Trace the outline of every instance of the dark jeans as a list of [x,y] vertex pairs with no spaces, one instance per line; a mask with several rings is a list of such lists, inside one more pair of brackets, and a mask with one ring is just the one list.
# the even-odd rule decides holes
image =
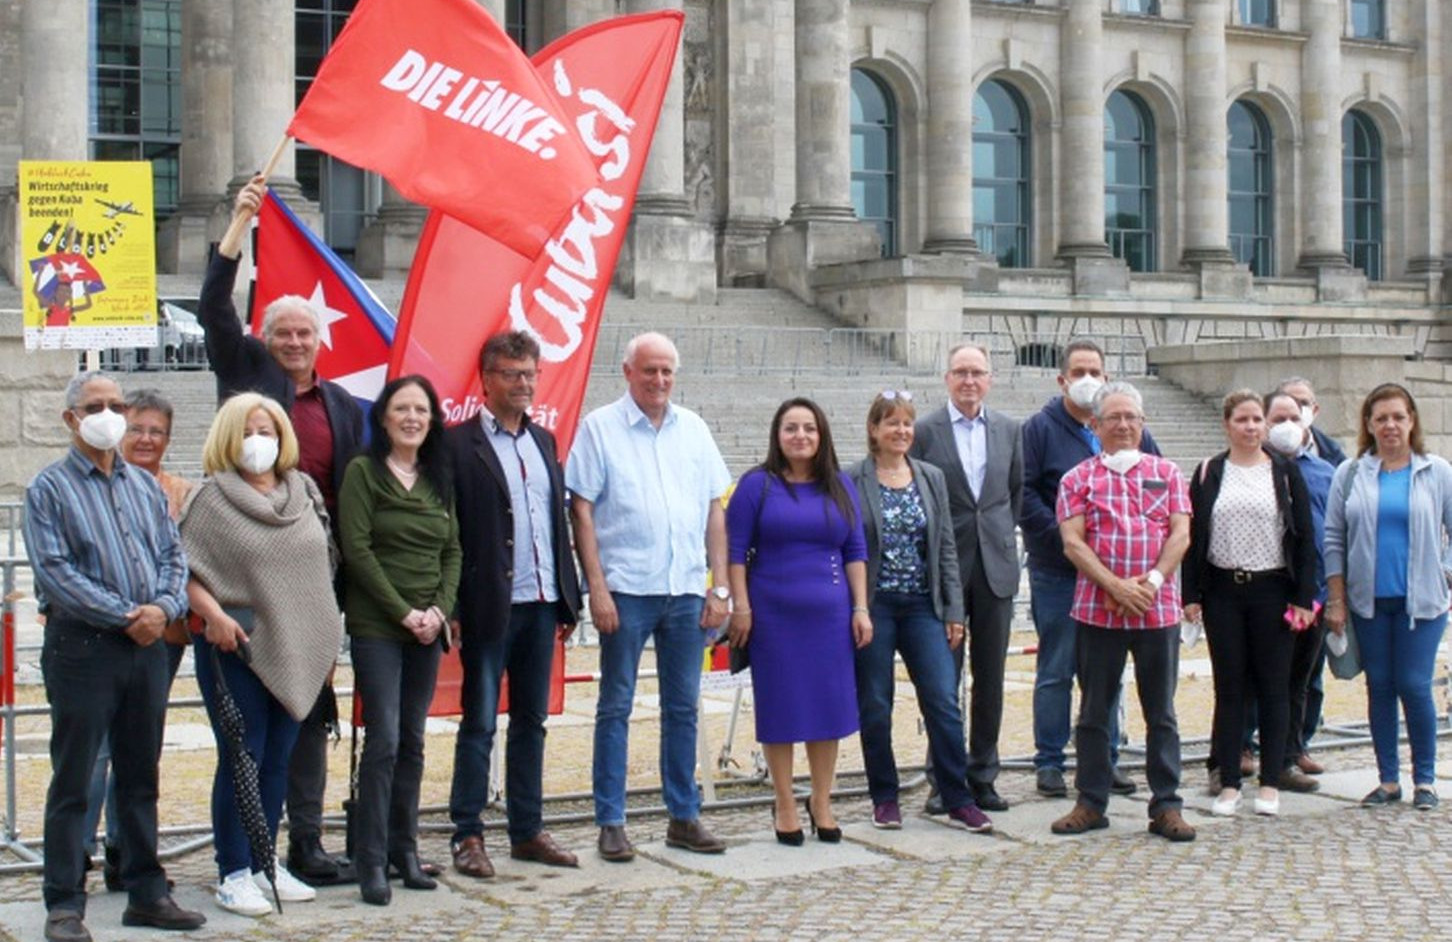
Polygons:
[[1077,761],[1076,784],[1080,801],[1102,814],[1107,809],[1112,781],[1109,723],[1121,691],[1121,682],[1127,656],[1133,654],[1136,687],[1147,727],[1146,774],[1152,797],[1147,809],[1151,819],[1166,810],[1179,810],[1183,803],[1177,792],[1181,768],[1181,751],[1174,700],[1177,685],[1180,638],[1179,626],[1151,629],[1107,629],[1080,623],[1078,645],[1079,675],[1082,692],[1080,712],[1075,731]]
[[50,747],[52,774],[45,805],[43,897],[47,910],[70,910],[85,914],[85,866],[95,831],[86,834],[85,823],[92,772],[103,738],[126,745],[114,755],[121,844],[120,876],[133,904],[150,904],[166,894],[165,876],[157,857],[158,770],[169,681],[163,642],[140,648],[119,630],[95,628],[54,615],[45,629],[41,662],[52,723]]
[[[245,746],[258,766],[258,781],[264,818],[274,843],[286,789],[288,763],[300,726],[266,688],[257,675],[234,654],[221,653],[220,664],[228,689],[243,717]],[[233,780],[233,767],[227,744],[221,739],[216,716],[217,697],[216,670],[211,654],[213,647],[199,634],[194,643],[197,680],[217,741],[217,765],[213,784],[211,806],[216,861],[221,877],[246,868],[257,871],[266,863],[253,855],[242,821]]]
[[420,788],[424,765],[425,726],[434,691],[441,651],[438,641],[430,645],[356,636],[350,642],[356,687],[361,698],[365,734],[364,747],[358,769],[358,796],[354,856],[359,865],[384,867],[391,856],[416,852]]
[[1324,647],[1325,625],[1319,616],[1311,627],[1294,635],[1289,684],[1289,703],[1285,765],[1288,769],[1305,753],[1307,745],[1314,734],[1324,694],[1319,688],[1320,673],[1325,657]]
[[321,836],[324,801],[327,777],[327,755],[330,719],[335,709],[332,686],[325,685],[308,716],[300,723],[286,775],[286,802],[290,842]]
[[[114,774],[111,773],[111,753],[110,738],[108,734],[103,740],[93,770],[88,795],[88,804],[85,822],[85,833],[89,843],[97,833],[103,805],[106,815],[105,844],[119,848],[120,835]],[[168,697],[170,689],[170,682],[174,679],[186,648],[180,645],[165,644],[169,668]]]
[[505,752],[508,831],[512,845],[529,841],[542,831],[542,773],[551,669],[556,633],[556,605],[552,603],[513,604],[509,623],[501,637],[488,642],[465,639],[460,649],[463,672],[462,698],[463,715],[457,735],[450,804],[455,841],[483,834],[482,813],[488,802],[491,752],[496,731],[501,678],[507,670],[509,678],[509,721]]
[[1285,762],[1289,723],[1289,688],[1295,635],[1284,620],[1292,586],[1287,575],[1261,575],[1245,583],[1236,583],[1231,572],[1210,567],[1202,609],[1214,676],[1215,705],[1212,729],[1212,754],[1224,788],[1241,787],[1240,758],[1244,734],[1246,690],[1254,690],[1261,727],[1262,746],[1259,779],[1261,786],[1276,787]]
[[[969,732],[967,778],[972,787],[993,785],[1000,768],[998,745],[1003,716],[1004,674],[1013,609],[1013,597],[1001,598],[992,593],[980,559],[975,561],[969,582],[964,591],[966,620],[964,644],[954,651],[955,691],[960,688],[965,650],[972,679],[968,717]],[[938,790],[930,751],[927,771],[934,790]]]
[[[1031,613],[1038,639],[1033,697],[1034,764],[1036,769],[1051,768],[1064,771],[1066,764],[1065,748],[1070,739],[1072,718],[1072,696],[1077,667],[1077,648],[1078,626],[1071,613],[1076,577],[1074,573],[1030,569]],[[1115,705],[1110,718],[1111,762],[1117,766],[1120,740],[1119,706]]]
[[942,621],[936,617],[930,596],[878,591],[871,604],[873,639],[868,646],[856,651],[855,662],[861,742],[870,795],[875,804],[898,799],[899,779],[892,746],[892,724],[895,672],[894,651],[900,651],[917,694],[945,807],[951,810],[974,802],[966,784],[967,764],[961,715],[954,685],[953,660]]

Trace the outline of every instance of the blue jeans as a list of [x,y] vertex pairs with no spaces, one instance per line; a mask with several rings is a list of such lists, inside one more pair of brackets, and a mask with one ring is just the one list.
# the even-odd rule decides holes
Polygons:
[[[288,763],[299,729],[299,722],[291,717],[252,670],[234,654],[222,653],[219,660],[228,689],[242,715],[245,729],[244,744],[258,766],[258,781],[265,821],[274,843],[286,792]],[[216,670],[211,657],[212,646],[199,634],[194,645],[197,681],[217,739],[217,765],[212,789],[211,806],[216,861],[222,878],[241,869],[260,870],[265,862],[254,857],[244,830],[233,780],[233,769],[227,744],[221,740],[216,713],[217,702]]]
[[943,622],[936,617],[930,596],[878,591],[873,598],[870,612],[874,629],[871,644],[856,651],[855,662],[861,741],[869,789],[874,804],[898,800],[899,779],[892,744],[892,723],[895,672],[894,651],[900,651],[915,688],[925,725],[938,785],[946,808],[953,809],[974,803],[967,786],[967,759],[962,718],[956,695],[954,665]]
[[[1033,723],[1035,746],[1035,769],[1053,768],[1062,772],[1066,768],[1065,748],[1070,739],[1073,686],[1077,670],[1077,650],[1078,624],[1071,616],[1076,576],[1030,569],[1031,613],[1038,638],[1038,647],[1033,698]],[[1119,703],[1121,698],[1117,697],[1109,716],[1110,762],[1117,767],[1120,738]]]
[[1352,614],[1362,666],[1365,672],[1369,701],[1369,720],[1381,783],[1399,781],[1397,704],[1399,699],[1405,715],[1411,750],[1414,785],[1434,785],[1436,750],[1436,710],[1431,690],[1436,655],[1447,620],[1447,613],[1433,619],[1416,619],[1413,626],[1402,598],[1377,598],[1372,619]]
[[502,636],[489,641],[465,641],[460,650],[464,675],[462,691],[463,718],[457,735],[450,803],[455,842],[483,834],[482,814],[488,800],[490,761],[497,724],[501,677],[507,670],[509,678],[509,722],[506,746],[506,806],[510,843],[526,843],[542,831],[542,770],[549,699],[549,685],[556,632],[556,605],[552,603],[513,604],[509,622]]
[[619,616],[619,628],[613,633],[601,635],[600,669],[601,675],[594,742],[593,788],[597,826],[624,825],[628,736],[640,657],[647,639],[654,637],[661,717],[660,764],[664,802],[672,819],[692,820],[698,817],[700,801],[695,782],[697,715],[701,667],[706,635],[699,625],[705,597],[690,595],[661,595],[641,596],[611,593]]

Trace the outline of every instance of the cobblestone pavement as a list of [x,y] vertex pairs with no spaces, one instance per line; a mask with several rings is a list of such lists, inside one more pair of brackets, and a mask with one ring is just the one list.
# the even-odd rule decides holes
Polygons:
[[[566,871],[510,862],[501,832],[487,836],[500,875],[491,881],[470,881],[451,872],[438,892],[411,892],[396,884],[391,908],[362,906],[353,887],[324,890],[317,903],[289,905],[285,913],[254,921],[219,912],[210,899],[211,851],[198,851],[170,864],[180,900],[209,914],[206,929],[181,936],[161,936],[120,929],[120,895],[93,894],[87,922],[97,939],[313,940],[618,939],[906,939],[910,938],[1235,940],[1246,939],[1443,939],[1452,923],[1452,800],[1431,813],[1400,806],[1366,811],[1354,801],[1376,782],[1368,750],[1359,748],[1326,754],[1331,767],[1317,796],[1283,795],[1281,819],[1257,818],[1246,812],[1231,820],[1210,818],[1199,769],[1186,771],[1187,817],[1201,830],[1197,842],[1176,846],[1146,834],[1144,794],[1112,801],[1110,829],[1080,838],[1055,837],[1047,825],[1070,804],[1036,797],[1028,772],[1005,771],[999,786],[1014,808],[995,817],[995,835],[969,835],[917,814],[923,789],[904,794],[907,821],[902,832],[874,831],[865,799],[841,799],[836,806],[847,839],[837,847],[810,840],[804,848],[782,848],[772,840],[766,805],[712,812],[706,819],[731,845],[724,857],[701,857],[663,847],[664,818],[633,818],[629,829],[642,854],[631,864],[606,864],[593,854],[594,829],[586,824],[555,826],[555,837],[581,853],[582,869]],[[0,876],[0,935],[13,939],[39,939],[42,919],[38,876]],[[445,835],[429,832],[422,845],[424,856],[447,861]],[[732,788],[721,797],[740,799],[744,790]],[[549,812],[589,812],[579,805]]]

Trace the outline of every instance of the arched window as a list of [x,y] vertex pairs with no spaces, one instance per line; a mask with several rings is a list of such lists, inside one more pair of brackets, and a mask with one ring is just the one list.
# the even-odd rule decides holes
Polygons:
[[1273,27],[1277,25],[1275,0],[1238,0],[1239,21],[1241,25],[1268,27]]
[[1228,113],[1228,184],[1230,248],[1237,261],[1247,264],[1254,276],[1268,276],[1274,274],[1273,168],[1271,131],[1263,113],[1254,104],[1238,101],[1232,104]]
[[1386,14],[1384,0],[1351,0],[1351,35],[1358,38],[1386,39]]
[[852,194],[854,210],[860,219],[873,224],[878,230],[884,257],[894,256],[897,251],[898,208],[897,189],[897,108],[891,92],[880,79],[865,70],[853,69],[851,75],[851,116]]
[[1105,205],[1106,239],[1114,256],[1124,259],[1131,271],[1146,272],[1156,269],[1156,154],[1153,119],[1143,100],[1133,93],[1120,90],[1111,95],[1106,106],[1104,119]]
[[1030,265],[1030,229],[1031,207],[1028,110],[1020,94],[1010,86],[997,80],[983,82],[975,96],[973,114],[973,235],[983,253],[997,257],[999,266],[1013,268]]
[[1379,132],[1370,118],[1360,111],[1353,110],[1344,115],[1342,123],[1343,153],[1343,226],[1344,249],[1353,266],[1362,270],[1369,280],[1383,279],[1383,219],[1382,202],[1383,180],[1382,145]]

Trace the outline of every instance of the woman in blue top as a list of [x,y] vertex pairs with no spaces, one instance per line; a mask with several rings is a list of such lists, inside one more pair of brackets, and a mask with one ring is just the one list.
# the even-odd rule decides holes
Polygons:
[[1452,466],[1436,455],[1426,455],[1416,405],[1410,393],[1400,385],[1389,383],[1374,388],[1362,405],[1357,458],[1341,465],[1333,482],[1327,509],[1325,555],[1328,595],[1325,621],[1330,632],[1345,633],[1348,608],[1367,679],[1370,724],[1381,784],[1363,799],[1363,806],[1379,806],[1400,800],[1397,705],[1399,699],[1405,715],[1413,762],[1414,806],[1425,811],[1435,807],[1436,712],[1430,687],[1435,661],[1452,599],[1447,575],[1452,572],[1452,548],[1446,545],[1452,530]]

